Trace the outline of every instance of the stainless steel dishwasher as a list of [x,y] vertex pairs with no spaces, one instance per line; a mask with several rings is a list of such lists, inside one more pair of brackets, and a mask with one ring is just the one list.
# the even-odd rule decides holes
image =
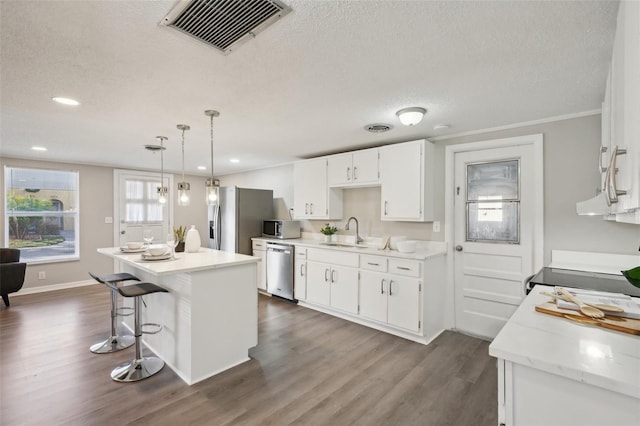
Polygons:
[[286,299],[293,300],[294,263],[294,246],[286,244],[267,242],[266,255],[266,281],[267,291],[272,294]]

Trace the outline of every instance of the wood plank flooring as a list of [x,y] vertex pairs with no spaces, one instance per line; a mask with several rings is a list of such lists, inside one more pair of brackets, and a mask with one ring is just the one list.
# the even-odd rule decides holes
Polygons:
[[250,351],[251,360],[214,377],[189,387],[167,367],[155,376],[137,383],[125,384],[113,382],[108,374],[116,365],[133,357],[133,348],[111,354],[97,355],[87,350],[90,345],[106,337],[109,327],[109,293],[103,286],[93,286],[14,297],[10,309],[0,308],[0,425],[288,425],[497,425],[497,375],[495,359],[488,356],[488,342],[451,332],[445,332],[428,347],[274,298],[259,296],[259,345]]

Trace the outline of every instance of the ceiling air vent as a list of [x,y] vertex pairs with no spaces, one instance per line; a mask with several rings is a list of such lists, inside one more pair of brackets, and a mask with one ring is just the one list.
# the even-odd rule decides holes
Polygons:
[[367,131],[375,133],[381,133],[386,132],[392,129],[393,127],[392,125],[381,123],[373,123],[375,124],[370,124],[364,127]]
[[163,20],[161,25],[170,27],[184,33],[221,51],[226,55],[284,16],[291,11],[289,7],[275,0],[189,0],[179,2]]

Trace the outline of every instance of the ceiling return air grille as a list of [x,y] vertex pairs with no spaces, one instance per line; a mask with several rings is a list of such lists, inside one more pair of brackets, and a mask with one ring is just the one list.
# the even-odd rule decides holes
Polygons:
[[216,48],[225,54],[229,53],[245,42],[253,38],[260,32],[291,11],[289,7],[275,0],[189,0],[179,2],[163,20],[160,24],[180,31]]

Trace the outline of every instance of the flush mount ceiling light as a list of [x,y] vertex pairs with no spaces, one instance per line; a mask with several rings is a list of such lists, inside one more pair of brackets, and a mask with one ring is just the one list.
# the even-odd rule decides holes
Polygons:
[[190,126],[183,124],[178,124],[177,128],[182,131],[182,181],[178,183],[178,206],[188,206],[190,203],[190,199],[189,195],[190,185],[189,183],[185,181],[184,168],[184,151],[185,135],[185,131],[190,130]]
[[381,123],[373,123],[375,124],[370,124],[365,126],[364,129],[370,132],[375,133],[383,133],[388,131],[392,129],[393,127],[392,125]]
[[65,105],[73,106],[77,106],[81,103],[73,99],[61,97],[53,97],[52,100],[57,103]]
[[164,204],[167,202],[168,188],[164,186],[163,163],[163,153],[165,149],[164,142],[169,138],[162,136],[156,136],[156,138],[160,140],[160,148],[159,150],[161,154],[161,178],[160,185],[161,186],[157,187],[158,201],[160,204]]
[[426,109],[419,107],[409,107],[411,108],[406,108],[399,110],[396,114],[401,122],[403,124],[407,126],[412,126],[418,124],[426,113],[427,111]]
[[219,183],[214,177],[213,150],[213,121],[214,117],[217,117],[221,114],[215,110],[207,110],[203,113],[210,118],[210,135],[211,173],[211,177],[205,181],[206,195],[206,205],[217,206],[219,201]]

